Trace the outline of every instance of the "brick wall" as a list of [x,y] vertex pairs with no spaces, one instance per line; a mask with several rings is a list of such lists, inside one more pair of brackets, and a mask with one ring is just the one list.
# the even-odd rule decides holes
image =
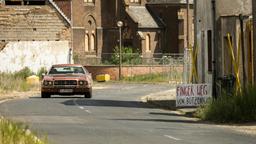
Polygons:
[[[169,72],[170,70],[170,66],[131,66],[123,66],[122,69],[122,76],[124,77],[128,77],[132,76],[139,75],[158,73]],[[93,79],[97,78],[96,77],[96,75],[103,74],[109,74],[111,78],[111,80],[118,80],[119,72],[119,67],[117,66],[85,66],[90,73],[92,73]],[[175,67],[176,70],[181,72],[183,71],[183,67],[181,66],[179,67]]]
[[69,0],[54,0],[54,1],[57,5],[70,20],[71,18],[71,1]]
[[53,41],[66,40],[70,41],[71,36],[69,27],[58,15],[56,10],[47,5],[43,6],[5,6],[1,8],[0,13],[0,41],[7,41],[5,42],[12,41]]

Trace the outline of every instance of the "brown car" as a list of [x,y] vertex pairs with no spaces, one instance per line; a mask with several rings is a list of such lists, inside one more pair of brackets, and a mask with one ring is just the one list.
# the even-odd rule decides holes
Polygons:
[[48,72],[43,78],[41,86],[41,97],[44,98],[50,98],[52,94],[53,95],[84,95],[85,98],[91,98],[92,96],[92,77],[90,73],[81,65],[73,64],[60,64],[58,65],[53,65]]

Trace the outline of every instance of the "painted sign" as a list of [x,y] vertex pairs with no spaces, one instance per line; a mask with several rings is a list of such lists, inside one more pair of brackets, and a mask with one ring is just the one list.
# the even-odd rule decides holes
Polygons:
[[212,96],[212,88],[211,84],[185,84],[181,85],[178,85],[176,89],[176,107],[184,107],[199,106],[207,102]]

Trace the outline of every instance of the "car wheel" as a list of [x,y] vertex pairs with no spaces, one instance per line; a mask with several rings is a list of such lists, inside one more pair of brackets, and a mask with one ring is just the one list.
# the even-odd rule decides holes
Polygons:
[[50,98],[51,96],[51,95],[47,93],[43,93],[42,91],[41,96],[41,98]]
[[92,92],[86,92],[85,94],[85,98],[91,98],[92,96]]

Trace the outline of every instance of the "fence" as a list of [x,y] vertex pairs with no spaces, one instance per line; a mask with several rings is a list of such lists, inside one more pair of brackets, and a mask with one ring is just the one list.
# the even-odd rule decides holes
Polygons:
[[[137,53],[126,53],[122,55],[122,60],[121,64],[122,68],[121,70],[124,80],[134,81],[152,81],[167,82],[176,84],[184,82],[184,54],[161,54],[145,55],[141,55]],[[75,59],[75,63],[79,63],[84,65],[92,72],[94,76],[98,74],[107,73],[111,75],[112,79],[117,79],[119,68],[119,55],[115,53],[105,53],[98,57],[82,57]]]

